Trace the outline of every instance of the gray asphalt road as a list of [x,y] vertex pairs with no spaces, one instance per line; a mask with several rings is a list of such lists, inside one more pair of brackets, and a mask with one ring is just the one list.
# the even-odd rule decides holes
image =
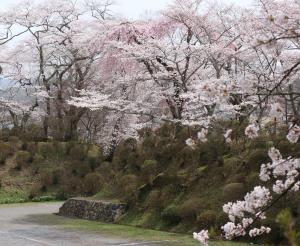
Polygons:
[[37,224],[27,219],[32,215],[43,214],[49,214],[58,213],[58,208],[62,205],[59,203],[46,203],[41,204],[32,204],[10,205],[4,205],[0,206],[0,246],[80,246],[104,246],[108,245],[113,246],[133,246],[144,245],[149,246],[156,245],[163,245],[158,242],[137,242],[119,239],[111,238],[97,234],[78,231],[72,231],[64,230],[54,226]]

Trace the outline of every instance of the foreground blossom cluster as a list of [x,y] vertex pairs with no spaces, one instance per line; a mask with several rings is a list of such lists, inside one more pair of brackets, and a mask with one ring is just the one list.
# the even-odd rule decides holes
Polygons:
[[[259,177],[262,181],[266,182],[274,179],[272,190],[262,186],[255,187],[252,192],[247,193],[243,201],[229,202],[223,206],[223,211],[227,214],[230,221],[225,224],[222,228],[223,235],[226,239],[231,240],[238,237],[246,236],[255,237],[270,233],[272,229],[263,225],[257,228],[254,226],[263,222],[266,218],[266,213],[274,198],[273,194],[277,195],[281,195],[284,193],[294,191],[299,191],[300,187],[300,159],[291,157],[283,158],[279,150],[273,147],[271,147],[268,153],[271,162],[266,164],[262,164]],[[295,126],[288,131],[287,139],[292,143],[298,142],[299,138],[298,126]],[[198,237],[193,236],[204,245],[207,245],[207,241],[203,241],[202,234],[203,236],[203,230]],[[249,125],[246,129],[257,128],[253,125]],[[228,130],[224,136],[226,140],[228,137]],[[252,138],[251,134],[247,137]],[[247,129],[245,133],[247,135]]]
[[252,124],[248,126],[247,127],[245,130],[245,132],[246,136],[250,138],[251,139],[257,138],[259,134],[258,131],[259,133],[259,127],[258,125],[254,123],[255,124]]
[[287,139],[292,143],[297,143],[300,137],[300,127],[297,125],[295,125],[291,127],[287,136]]
[[285,159],[282,158],[282,156],[278,150],[272,147],[269,151],[269,156],[273,163],[264,164],[261,166],[260,177],[261,181],[269,181],[273,176],[276,180],[273,186],[273,191],[278,194],[281,194],[288,190],[297,191],[299,190],[300,181],[299,177],[300,173],[299,174],[300,168],[300,159],[297,159],[289,157]]
[[202,230],[201,232],[197,233],[194,232],[193,235],[194,239],[199,241],[202,245],[207,246],[209,241],[209,239],[208,230]]
[[[243,201],[238,201],[234,203],[231,202],[223,206],[223,211],[228,214],[230,221],[222,227],[224,234],[225,238],[230,240],[236,237],[243,236],[247,235],[247,229],[252,225],[254,221],[253,216],[255,218],[264,219],[265,217],[264,213],[261,212],[268,204],[271,200],[271,193],[267,188],[258,186],[253,189],[254,190],[246,195]],[[254,236],[253,230],[254,231],[258,232],[255,234],[259,235],[265,232],[270,232],[270,227],[265,230],[265,226],[260,228],[261,229],[255,228],[249,231],[249,236]],[[247,217],[251,215],[252,217]]]

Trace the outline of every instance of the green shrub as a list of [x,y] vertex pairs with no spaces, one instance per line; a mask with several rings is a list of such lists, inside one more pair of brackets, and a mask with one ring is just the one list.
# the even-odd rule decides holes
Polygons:
[[32,156],[36,154],[38,151],[38,147],[36,143],[34,142],[26,142],[26,148],[23,149],[31,153]]
[[63,157],[67,156],[67,142],[59,142],[55,141],[54,143],[53,141],[53,147],[55,151],[56,156],[60,158],[65,158]]
[[245,181],[246,177],[247,179],[248,177],[247,173],[243,172],[241,173],[233,174],[227,179],[227,183],[240,183],[244,181]]
[[86,175],[91,172],[91,170],[90,166],[86,163],[82,161],[78,160],[74,160],[70,162],[70,167],[73,175],[83,178]]
[[153,182],[152,182],[154,187],[158,187],[160,188],[164,187],[168,185],[173,185],[177,187],[178,187],[182,184],[180,184],[180,178],[179,180],[176,170],[178,169],[173,169],[175,170],[171,170],[168,172],[164,172],[157,175],[153,178]]
[[153,135],[148,135],[150,136],[145,137],[141,145],[141,149],[143,150],[143,154],[146,159],[150,159],[154,158],[155,154],[156,145],[157,139],[157,137]]
[[33,164],[31,168],[32,169],[32,173],[34,174],[38,174],[42,166],[45,161],[44,157],[41,155],[37,153],[35,154],[34,155],[32,159],[33,159]]
[[235,201],[244,197],[245,193],[245,189],[244,184],[240,183],[232,183],[225,185],[223,189],[223,199],[225,202],[234,201]]
[[229,221],[228,215],[222,211],[221,211],[217,214],[216,219],[216,226],[219,228],[224,225]]
[[268,140],[269,140],[266,136],[262,135],[248,142],[247,147],[249,149],[263,149],[267,150],[268,148]]
[[193,149],[187,146],[186,146],[178,152],[174,152],[173,154],[177,154],[176,156],[178,160],[183,160],[181,161],[185,163],[183,164],[192,165],[199,164],[199,150],[197,149]]
[[19,170],[25,167],[28,167],[29,163],[33,161],[32,160],[30,153],[26,151],[18,151],[16,155],[16,164],[17,164],[16,168]]
[[42,193],[42,187],[39,185],[35,184],[34,187],[33,185],[29,191],[28,199],[29,198],[31,200],[35,198],[36,197],[40,196]]
[[21,147],[20,140],[18,137],[14,136],[10,136],[8,139],[8,141],[10,145],[12,148],[13,149],[16,151]]
[[40,180],[42,188],[43,191],[47,191],[50,186],[53,185],[53,174],[52,172],[48,170],[44,170],[40,175]]
[[2,141],[0,141],[0,164],[4,164],[6,160],[9,156],[13,154],[13,150],[10,145],[7,144]]
[[163,202],[161,198],[161,192],[158,190],[152,190],[149,194],[147,198],[146,199],[145,204],[147,208],[152,209],[156,209],[160,210],[163,206]]
[[37,153],[33,156],[33,163],[38,164],[40,164],[44,162],[45,160],[45,158],[41,155]]
[[138,187],[138,180],[137,176],[133,175],[126,175],[122,177],[120,177],[118,184],[117,191],[117,195],[121,197],[124,202],[128,203],[129,206],[131,206],[136,202],[138,195],[138,191],[137,193]]
[[266,162],[269,161],[268,155],[268,151],[265,149],[251,149],[251,150],[247,159],[247,165],[250,170],[256,170],[256,171],[260,169],[261,164]]
[[45,140],[44,139],[44,133],[42,127],[38,125],[32,124],[26,127],[25,132],[23,131],[21,135],[20,134],[22,140],[29,141],[33,141],[37,142]]
[[201,229],[213,227],[216,225],[217,213],[215,211],[211,210],[208,210],[201,212],[199,216],[197,218],[197,223],[200,227]]
[[89,150],[87,153],[86,159],[90,166],[93,171],[98,167],[99,167],[101,162],[102,162],[103,158],[103,154],[100,148],[96,146],[93,145]]
[[83,161],[85,159],[86,155],[86,147],[83,145],[79,144],[75,144],[75,145],[71,147],[69,151],[69,155],[71,159],[76,160]]
[[161,217],[165,223],[169,226],[177,225],[181,220],[181,218],[178,207],[171,205],[163,210],[161,214]]
[[129,175],[124,175],[124,176],[120,178],[119,187],[120,185],[121,192],[125,192],[136,191],[138,187],[138,180],[137,176],[136,176],[132,174],[127,174]]
[[281,153],[284,153],[288,155],[292,155],[291,150],[293,149],[294,145],[295,144],[291,144],[286,138],[285,138],[281,139],[281,140],[276,147]]
[[224,158],[224,163],[223,172],[225,176],[225,177],[229,177],[233,174],[236,174],[238,171],[241,165],[241,160],[235,157],[230,157],[232,158]]
[[84,191],[87,195],[93,195],[100,191],[102,187],[104,182],[103,178],[100,174],[94,173],[90,173],[86,175],[83,181]]
[[155,175],[157,168],[157,161],[155,160],[145,160],[141,167],[142,175],[143,180],[152,184],[153,179],[155,176]]
[[115,151],[113,158],[113,162],[114,166],[118,169],[123,169],[128,168],[137,167],[138,157],[136,150],[137,150],[137,141],[134,139],[127,139],[127,140],[120,142]]
[[203,201],[199,198],[190,198],[190,199],[183,202],[179,209],[182,219],[191,221],[195,221],[197,217],[197,213],[198,215],[200,211],[203,210]]
[[161,198],[164,204],[164,207],[167,207],[182,190],[181,189],[182,187],[175,183],[174,184],[170,184],[165,186],[161,189]]
[[10,130],[8,128],[4,128],[0,130],[0,140],[7,142],[10,135]]
[[251,173],[247,175],[245,180],[247,185],[247,187],[252,188],[254,186],[259,184],[260,183],[259,172],[251,172]]
[[81,179],[80,179],[73,177],[65,177],[62,184],[57,192],[56,198],[62,200],[75,196],[82,195],[84,195],[84,187]]
[[202,143],[198,146],[199,150],[200,157],[199,158],[199,163],[207,164],[212,163],[219,161],[220,156],[222,156],[227,155],[229,151],[229,147],[228,146],[225,142],[223,136],[222,138],[222,134],[212,133],[208,136],[208,140],[206,143]]
[[24,130],[20,128],[22,127],[14,127],[10,129],[9,133],[9,137],[12,136],[21,136],[23,131]]
[[56,153],[53,146],[53,143],[49,142],[39,142],[37,145],[38,153],[44,157],[45,158],[50,158],[56,155]]
[[142,171],[147,172],[151,172],[157,168],[157,161],[155,160],[145,160],[142,166]]
[[62,168],[59,167],[57,168],[52,171],[53,181],[53,185],[61,184],[64,177],[65,170]]
[[105,177],[109,178],[107,179],[111,179],[115,176],[115,172],[113,168],[111,163],[107,162],[102,162],[100,166],[95,170],[96,172],[105,174]]

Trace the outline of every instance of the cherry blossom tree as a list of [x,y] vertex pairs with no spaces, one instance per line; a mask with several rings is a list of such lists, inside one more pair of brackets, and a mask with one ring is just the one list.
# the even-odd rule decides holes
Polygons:
[[[14,50],[10,50],[6,56],[10,63],[6,65],[6,75],[10,80],[18,81],[22,85],[26,84],[36,88],[38,86],[38,93],[34,94],[42,101],[40,105],[45,109],[45,116],[43,122],[44,134],[46,138],[49,134],[49,130],[50,124],[57,126],[58,137],[62,139],[71,139],[75,137],[78,123],[86,111],[67,104],[66,100],[72,96],[78,95],[78,91],[85,88],[93,83],[92,77],[96,67],[96,62],[100,58],[103,51],[103,37],[100,33],[105,32],[106,26],[93,16],[100,12],[103,20],[106,16],[106,10],[110,3],[101,1],[77,2],[67,0],[63,1],[56,1],[37,3],[27,1],[17,6],[9,12],[5,12],[2,18],[2,22],[8,25],[17,25],[27,30],[27,36],[16,45]],[[50,122],[57,117],[57,124]],[[13,14],[18,12],[18,16]]]

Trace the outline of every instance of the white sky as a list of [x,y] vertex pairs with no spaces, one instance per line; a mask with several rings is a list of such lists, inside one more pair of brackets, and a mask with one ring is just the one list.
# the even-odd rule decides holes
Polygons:
[[[142,15],[147,11],[157,11],[163,9],[167,4],[172,2],[172,0],[115,0],[116,6],[117,4],[116,11],[121,14],[125,17],[136,19]],[[18,3],[19,0],[0,0],[0,10],[6,9],[9,5],[13,4]],[[249,4],[252,0],[219,0],[230,3],[235,3],[239,5],[245,5]]]

